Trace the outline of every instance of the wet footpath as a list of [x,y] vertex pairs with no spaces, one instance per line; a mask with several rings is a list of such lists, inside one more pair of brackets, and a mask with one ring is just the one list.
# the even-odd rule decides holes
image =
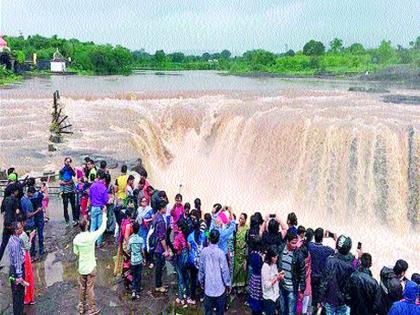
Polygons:
[[[67,227],[64,222],[60,199],[50,199],[49,213],[51,220],[45,224],[44,233],[44,240],[46,252],[41,258],[33,263],[35,286],[36,304],[25,306],[26,315],[37,314],[77,314],[77,307],[79,294],[77,264],[77,257],[73,254],[72,243],[73,238],[79,231],[78,227]],[[175,273],[170,263],[166,264],[164,276],[164,285],[168,286],[169,290],[168,294],[160,295],[153,294],[154,271],[147,268],[143,270],[142,289],[139,300],[132,301],[131,296],[126,290],[121,278],[113,276],[114,261],[113,257],[116,253],[116,247],[113,235],[105,235],[106,245],[102,248],[96,250],[97,263],[95,289],[97,305],[101,310],[101,314],[204,314],[204,309],[200,303],[196,306],[190,306],[186,308],[178,307],[174,304],[177,286]],[[8,281],[8,272],[9,266],[7,250],[1,263],[4,268],[0,270],[0,314],[12,314],[12,299],[10,285]],[[233,298],[228,314],[248,314],[249,310],[244,306],[245,298]]]

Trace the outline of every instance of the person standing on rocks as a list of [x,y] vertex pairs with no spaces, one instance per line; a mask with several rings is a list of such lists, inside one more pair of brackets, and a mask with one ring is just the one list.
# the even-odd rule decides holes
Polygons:
[[24,305],[25,285],[24,276],[25,278],[24,269],[24,249],[20,240],[19,235],[23,233],[23,224],[19,223],[15,221],[10,228],[12,235],[9,239],[8,246],[10,265],[9,277],[11,285],[12,292],[13,308],[13,315],[24,315]]
[[123,202],[124,202],[127,197],[126,192],[126,188],[128,179],[127,170],[127,166],[125,165],[124,164],[121,168],[121,175],[117,178],[115,183],[116,189],[116,195],[118,199],[119,200]]
[[76,206],[75,190],[75,186],[73,178],[76,174],[72,166],[72,160],[70,157],[66,157],[64,161],[64,165],[62,169],[61,169],[59,173],[60,183],[60,193],[63,199],[63,203],[64,217],[67,225],[69,225],[70,218],[68,212],[68,203],[70,202],[72,210],[73,226],[75,226],[78,224],[79,216]]
[[213,314],[213,309],[216,308],[216,315],[220,315],[224,314],[226,299],[226,294],[229,293],[231,286],[231,281],[228,264],[225,253],[220,249],[218,245],[220,233],[217,229],[213,229],[210,233],[210,245],[202,250],[200,257],[199,272],[198,278],[201,286],[204,290],[205,295],[204,306],[206,315],[210,315]]
[[[91,207],[91,222],[90,231],[93,232],[99,229],[101,225],[103,219],[103,215],[100,208],[106,207],[109,200],[108,189],[105,182],[105,178],[106,174],[99,174],[98,180],[94,181],[89,190],[89,195]],[[103,238],[102,233],[97,240],[97,246],[100,247],[103,245]]]
[[166,258],[170,255],[168,246],[166,240],[167,228],[166,221],[164,215],[166,211],[166,207],[167,203],[164,201],[160,201],[158,207],[158,211],[153,222],[156,242],[156,246],[155,253],[156,257],[155,259],[156,263],[155,276],[155,291],[159,293],[167,293],[167,288],[163,287],[162,278],[163,270],[166,263]]
[[107,220],[107,215],[106,217],[107,210],[106,206],[102,206],[102,223],[98,230],[91,232],[88,231],[88,222],[86,219],[82,219],[79,224],[81,231],[80,233],[76,235],[73,241],[73,251],[78,257],[78,265],[80,292],[80,299],[78,307],[79,314],[83,314],[87,311],[89,315],[94,315],[99,313],[100,311],[96,306],[94,290],[95,274],[96,261],[95,254],[95,243],[103,234],[106,228]]
[[18,198],[19,194],[19,188],[17,184],[13,184],[8,187],[12,193],[3,199],[2,206],[2,212],[4,212],[3,227],[2,238],[2,242],[0,248],[0,260],[1,262],[5,250],[10,238],[13,234],[12,225],[16,220],[16,215],[20,207],[20,203]]

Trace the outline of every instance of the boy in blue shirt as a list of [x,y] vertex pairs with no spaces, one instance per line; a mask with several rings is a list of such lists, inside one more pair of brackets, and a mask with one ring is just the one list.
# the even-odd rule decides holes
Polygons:
[[144,261],[143,257],[144,253],[143,251],[144,245],[144,240],[139,235],[139,226],[138,222],[133,222],[133,233],[129,240],[128,247],[128,251],[130,254],[131,267],[131,271],[133,279],[132,286],[132,299],[139,299],[141,276],[142,268]]

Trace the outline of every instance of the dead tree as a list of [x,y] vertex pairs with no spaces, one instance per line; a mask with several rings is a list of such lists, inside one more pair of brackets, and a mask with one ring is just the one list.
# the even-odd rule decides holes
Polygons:
[[59,103],[60,95],[58,90],[56,90],[53,95],[53,105],[52,120],[50,128],[51,135],[50,136],[50,141],[54,143],[61,143],[62,141],[63,134],[71,134],[74,133],[70,130],[64,130],[73,126],[68,122],[68,116],[63,114],[63,106]]

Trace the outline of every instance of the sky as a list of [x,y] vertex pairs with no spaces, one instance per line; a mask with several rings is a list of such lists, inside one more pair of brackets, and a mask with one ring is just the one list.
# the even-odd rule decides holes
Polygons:
[[60,37],[71,38],[99,43],[119,44],[134,50],[143,48],[150,53],[162,48],[167,52],[181,51],[187,53],[215,52],[227,49],[237,55],[252,49],[264,49],[279,53],[289,49],[300,50],[306,42],[312,39],[321,40],[328,48],[328,43],[335,37],[342,38],[346,47],[357,41],[367,47],[377,47],[382,39],[391,40],[394,45],[400,44],[405,47],[420,34],[420,0],[173,0],[20,0],[0,0],[1,21],[0,34],[17,35],[21,32],[24,36],[36,34],[47,36],[56,34]]

